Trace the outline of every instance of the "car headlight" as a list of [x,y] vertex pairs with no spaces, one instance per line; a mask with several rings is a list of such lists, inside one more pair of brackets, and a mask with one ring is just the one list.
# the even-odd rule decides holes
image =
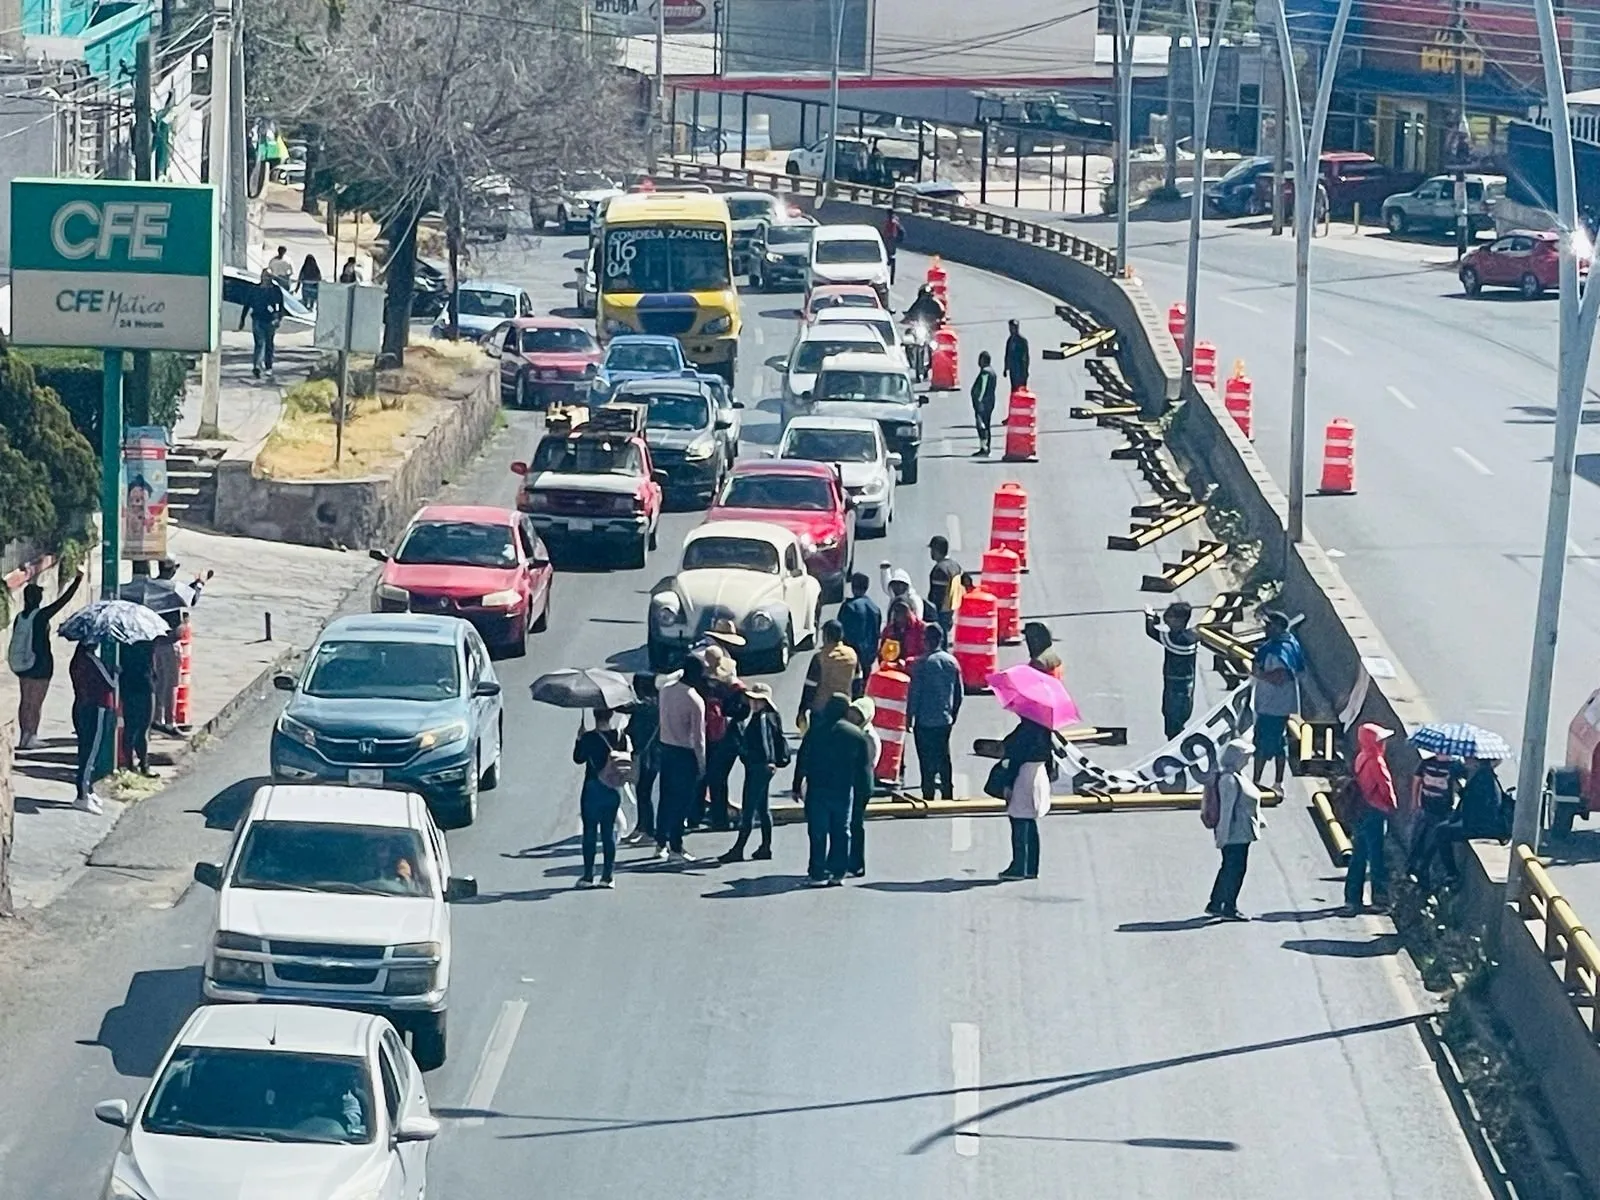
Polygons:
[[732,315],[723,315],[706,322],[702,327],[701,332],[706,335],[720,335],[728,332],[732,326]]
[[507,589],[486,594],[482,599],[481,603],[484,608],[506,608],[514,606],[520,602],[521,594],[515,589]]
[[262,986],[265,982],[264,966],[261,962],[222,957],[213,958],[211,966],[211,976],[214,981],[221,984],[236,984]]
[[715,449],[715,442],[712,438],[702,436],[690,444],[685,452],[685,459],[690,460],[703,460],[711,457]]
[[829,534],[817,540],[813,544],[813,548],[818,551],[830,551],[837,548],[840,543],[840,537],[836,534]]
[[422,967],[391,967],[387,974],[384,993],[392,996],[421,995],[433,990],[436,970],[432,965]]
[[658,626],[671,626],[683,623],[685,618],[676,596],[671,593],[663,593],[652,598],[651,607],[651,618]]
[[468,729],[466,721],[456,721],[422,732],[417,738],[418,750],[426,750],[439,746],[444,746],[467,739]]
[[543,511],[549,509],[550,499],[549,494],[539,491],[533,491],[524,494],[522,507],[529,511]]
[[376,589],[379,600],[403,603],[409,603],[409,594],[406,589],[387,583],[380,583]]
[[283,713],[278,720],[278,730],[285,736],[309,748],[315,748],[317,744],[317,736],[316,731],[307,725]]
[[888,486],[887,478],[879,477],[864,486],[859,494],[858,499],[871,502],[879,500],[886,494]]
[[615,318],[607,317],[602,324],[602,329],[605,334],[609,335],[622,334],[630,331],[630,327],[625,323]]
[[401,944],[397,945],[393,948],[391,958],[410,958],[437,959],[441,953],[440,943],[432,941]]

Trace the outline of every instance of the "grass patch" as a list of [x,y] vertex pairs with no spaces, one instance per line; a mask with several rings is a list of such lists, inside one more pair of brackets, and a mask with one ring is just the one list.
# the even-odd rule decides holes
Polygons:
[[158,777],[149,777],[127,769],[118,769],[101,781],[101,790],[109,797],[124,803],[133,803],[147,798],[161,790],[165,781]]
[[[359,478],[398,465],[407,450],[406,436],[429,416],[437,403],[422,397],[398,396],[391,405],[381,406],[369,401],[349,401],[351,414],[344,427],[342,460],[335,465],[335,423],[328,407],[316,408],[317,398],[308,394],[296,405],[288,404],[256,460],[257,473],[271,479]],[[332,387],[324,381],[305,388]]]

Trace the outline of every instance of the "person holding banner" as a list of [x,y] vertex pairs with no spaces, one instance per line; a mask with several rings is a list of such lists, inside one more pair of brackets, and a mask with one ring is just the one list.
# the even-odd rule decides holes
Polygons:
[[1221,861],[1205,911],[1208,915],[1231,921],[1246,921],[1250,919],[1239,912],[1237,903],[1247,869],[1249,846],[1260,837],[1263,824],[1260,815],[1260,791],[1246,778],[1245,769],[1251,758],[1253,747],[1249,741],[1241,738],[1228,742],[1221,751],[1218,773],[1210,786],[1215,789],[1216,805],[1214,812],[1209,806],[1209,796],[1202,815],[1213,828],[1214,843],[1221,854]]

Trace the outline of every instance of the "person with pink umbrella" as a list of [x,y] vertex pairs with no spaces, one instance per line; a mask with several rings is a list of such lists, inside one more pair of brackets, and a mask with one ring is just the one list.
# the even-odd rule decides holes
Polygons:
[[1040,859],[1039,819],[1050,811],[1051,787],[1059,772],[1054,749],[1054,731],[1082,720],[1077,706],[1059,679],[1026,663],[988,676],[987,681],[1003,708],[1019,718],[1017,725],[1002,741],[1001,761],[994,769],[985,791],[1003,796],[1011,829],[1012,861],[998,876],[1003,881],[1038,878]]

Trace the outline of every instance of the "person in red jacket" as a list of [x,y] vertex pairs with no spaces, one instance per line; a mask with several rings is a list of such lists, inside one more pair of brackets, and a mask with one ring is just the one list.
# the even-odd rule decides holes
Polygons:
[[1381,910],[1388,904],[1388,875],[1385,851],[1388,822],[1398,807],[1395,785],[1384,753],[1384,743],[1394,732],[1374,723],[1365,723],[1358,729],[1358,748],[1353,771],[1356,796],[1354,827],[1351,831],[1352,851],[1345,881],[1345,904],[1340,915],[1353,916],[1362,911],[1363,895],[1368,874],[1371,878],[1373,908]]

